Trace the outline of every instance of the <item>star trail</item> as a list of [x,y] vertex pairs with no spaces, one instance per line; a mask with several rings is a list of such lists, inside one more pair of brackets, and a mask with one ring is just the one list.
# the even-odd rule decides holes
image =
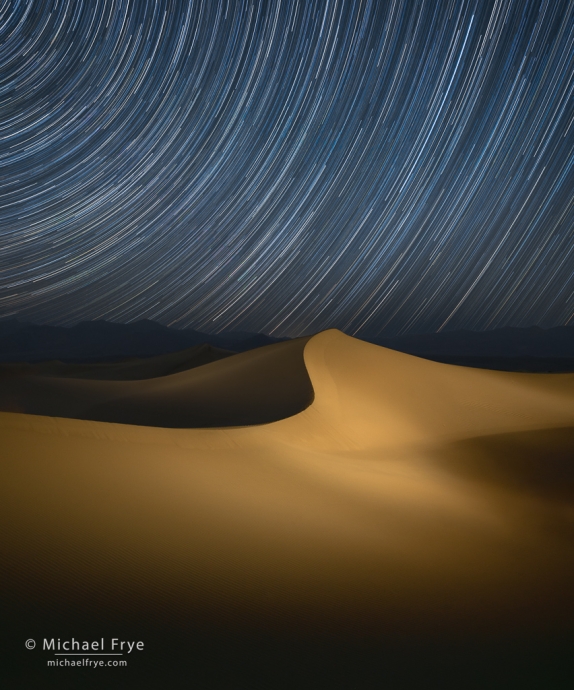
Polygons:
[[334,326],[352,334],[574,324],[574,0],[321,0],[33,0],[0,0],[0,314],[60,325],[95,319],[128,322],[143,318],[209,332],[245,330],[295,336]]

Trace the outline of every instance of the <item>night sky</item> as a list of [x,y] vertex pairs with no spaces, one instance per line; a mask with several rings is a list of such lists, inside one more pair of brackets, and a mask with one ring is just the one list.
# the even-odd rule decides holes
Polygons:
[[0,315],[59,325],[100,318],[126,323],[143,318],[204,331],[245,330],[295,336],[334,326],[355,335],[574,323],[574,0],[258,0],[0,0]]

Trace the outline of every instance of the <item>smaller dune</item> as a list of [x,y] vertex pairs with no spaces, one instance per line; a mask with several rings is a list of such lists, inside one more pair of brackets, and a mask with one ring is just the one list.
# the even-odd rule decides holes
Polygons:
[[232,356],[235,352],[215,347],[206,343],[179,351],[153,357],[124,359],[120,361],[69,363],[55,360],[37,363],[16,363],[0,364],[0,381],[7,378],[26,376],[41,376],[98,380],[116,380],[120,381],[149,379],[173,374],[201,366]]
[[[230,357],[226,351],[190,350],[150,360],[101,365],[65,365],[55,362],[18,369],[18,364],[0,380],[0,411],[95,421],[171,428],[225,427],[268,423],[294,415],[306,408],[313,401],[313,390],[303,359],[303,350],[308,338],[302,338],[259,348]],[[215,357],[219,359],[198,365],[199,361]]]

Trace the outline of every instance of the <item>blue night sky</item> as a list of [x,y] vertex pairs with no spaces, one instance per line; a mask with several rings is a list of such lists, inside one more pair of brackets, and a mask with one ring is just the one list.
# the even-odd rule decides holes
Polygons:
[[334,326],[352,334],[380,334],[574,323],[574,0],[129,0],[0,0],[0,317],[16,316],[38,322],[64,325],[94,318],[128,322],[144,318],[205,331],[246,330],[295,336]]

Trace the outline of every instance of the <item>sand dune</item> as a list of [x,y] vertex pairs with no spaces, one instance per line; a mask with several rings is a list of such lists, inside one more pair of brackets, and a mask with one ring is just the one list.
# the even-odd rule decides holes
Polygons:
[[[24,401],[27,406],[49,392],[50,404],[29,409],[37,415],[0,413],[3,452],[1,513],[4,526],[4,579],[12,601],[54,612],[65,600],[67,609],[95,619],[153,621],[157,628],[209,627],[261,629],[339,638],[355,645],[359,639],[404,641],[409,649],[445,639],[472,647],[481,639],[504,645],[568,634],[574,612],[571,582],[574,575],[574,376],[492,372],[439,364],[361,342],[333,330],[308,339],[273,345],[174,375],[142,382],[48,381],[46,388],[27,380]],[[223,404],[220,420],[261,419],[261,410],[286,417],[269,424],[223,429],[164,428],[196,424],[203,413],[193,396],[205,395],[205,421],[217,422],[216,405]],[[95,387],[121,385],[121,395],[96,398]],[[122,424],[60,417],[112,418]]]
[[[172,365],[173,355],[163,358],[160,363],[138,363],[109,371],[109,367],[100,372],[92,366],[88,371],[91,380],[70,377],[65,368],[63,377],[58,371],[51,375],[25,375],[5,377],[0,388],[0,410],[68,418],[162,427],[191,428],[268,423],[295,414],[312,402],[313,391],[303,360],[303,350],[307,339],[298,339],[253,350],[176,373],[150,378],[150,374]],[[125,380],[139,374],[143,380]],[[113,376],[124,380],[108,380]]]

